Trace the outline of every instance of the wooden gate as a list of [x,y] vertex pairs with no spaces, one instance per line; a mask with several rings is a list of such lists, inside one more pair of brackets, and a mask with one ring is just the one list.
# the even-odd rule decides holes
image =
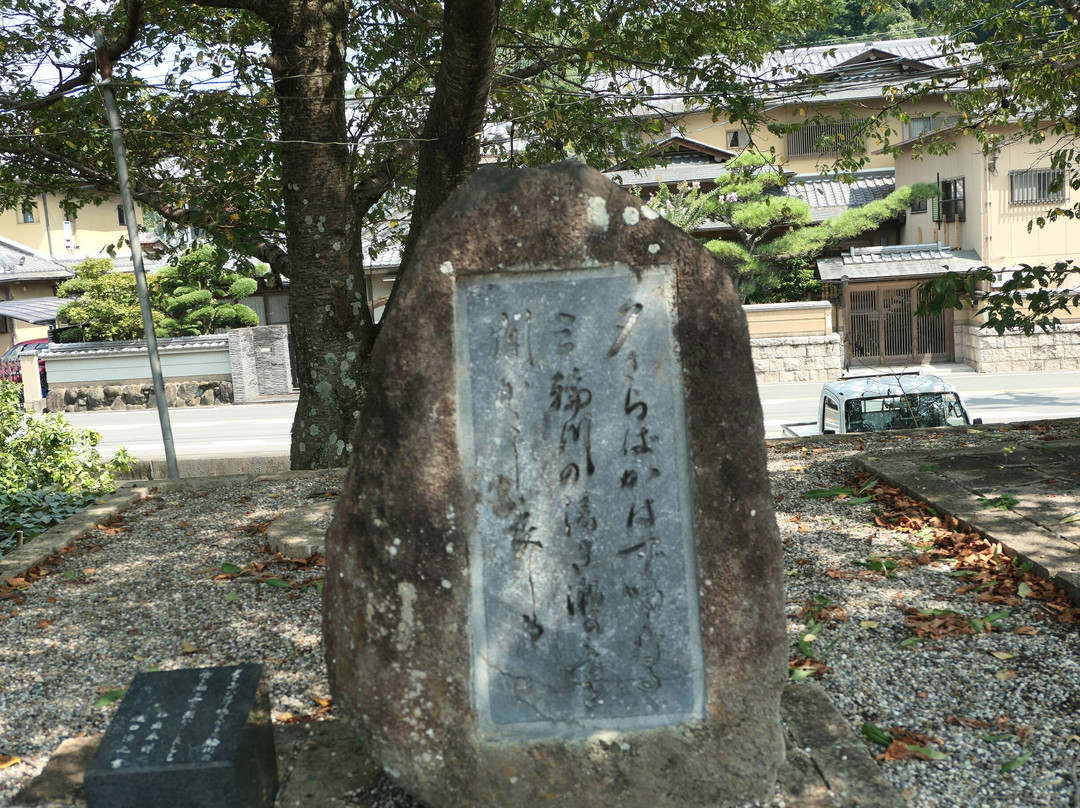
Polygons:
[[847,332],[845,346],[848,361],[857,360],[885,364],[919,364],[931,362],[951,361],[953,357],[952,324],[951,311],[924,316],[915,315],[919,296],[915,285],[860,284],[846,289]]

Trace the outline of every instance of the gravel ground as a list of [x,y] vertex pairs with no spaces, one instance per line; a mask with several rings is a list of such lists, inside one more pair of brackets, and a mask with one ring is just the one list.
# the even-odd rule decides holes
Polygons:
[[[935,451],[1008,440],[1011,446],[1035,437],[1032,432],[974,434],[960,430],[936,437],[876,436],[817,444],[773,444],[768,455],[786,561],[787,611],[792,658],[799,656],[799,638],[827,670],[815,674],[856,732],[867,721],[900,738],[900,730],[916,734],[937,759],[885,760],[881,769],[914,808],[1076,808],[1080,803],[1075,775],[1080,748],[1080,640],[1076,624],[1059,622],[1045,602],[1025,597],[990,632],[902,644],[913,632],[906,609],[945,609],[978,619],[1004,607],[955,590],[963,583],[944,559],[917,565],[901,561],[919,555],[912,533],[875,523],[875,501],[852,504],[842,497],[806,498],[805,491],[846,484],[854,472],[853,455],[932,446]],[[336,475],[309,475],[243,484],[221,484],[206,492],[162,491],[131,508],[119,520],[86,536],[44,576],[15,591],[0,589],[0,808],[43,766],[51,752],[65,737],[104,731],[117,705],[94,706],[102,694],[125,687],[137,671],[252,662],[264,662],[276,719],[315,714],[328,693],[320,642],[319,566],[290,563],[263,551],[265,524],[339,484]],[[866,567],[887,558],[902,559],[890,575]],[[1074,437],[1077,423],[1058,422],[1049,433]],[[830,618],[807,644],[806,632],[814,617]],[[402,805],[383,791],[377,805]],[[783,806],[779,797],[756,808]],[[885,748],[866,742],[873,755]]]

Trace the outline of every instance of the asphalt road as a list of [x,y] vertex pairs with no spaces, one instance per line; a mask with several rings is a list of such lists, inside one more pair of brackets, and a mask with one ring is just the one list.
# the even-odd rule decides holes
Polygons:
[[[177,457],[218,457],[287,454],[295,402],[170,410]],[[981,374],[952,365],[941,374],[958,388],[972,416],[991,423],[1080,416],[1080,372]],[[164,451],[156,410],[115,412],[69,413],[68,418],[79,427],[93,429],[102,434],[101,451],[109,453],[123,445],[139,459],[164,459]],[[814,420],[821,383],[764,384],[760,388],[767,437],[780,437],[782,423]]]
[[[291,401],[283,403],[171,409],[169,413],[177,457],[219,457],[277,455],[289,453],[291,428],[296,404]],[[104,454],[110,454],[122,445],[138,459],[164,459],[165,455],[157,409],[141,411],[98,411],[66,414],[69,420],[80,428],[95,430],[103,436],[98,449]]]

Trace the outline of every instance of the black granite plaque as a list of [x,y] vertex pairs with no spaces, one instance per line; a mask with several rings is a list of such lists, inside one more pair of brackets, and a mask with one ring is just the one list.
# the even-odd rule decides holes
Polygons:
[[140,673],[134,679],[87,770],[85,780],[88,808],[146,808],[153,806],[184,808],[265,808],[272,805],[277,785],[276,763],[267,692],[261,684],[262,666],[255,663],[237,666]]
[[638,729],[684,722],[703,716],[704,688],[692,503],[681,370],[673,333],[675,317],[672,270],[657,268],[637,272],[618,266],[458,278],[455,313],[461,441],[466,481],[478,497],[478,537],[471,552],[473,692],[486,736],[515,738],[582,737],[602,729]]

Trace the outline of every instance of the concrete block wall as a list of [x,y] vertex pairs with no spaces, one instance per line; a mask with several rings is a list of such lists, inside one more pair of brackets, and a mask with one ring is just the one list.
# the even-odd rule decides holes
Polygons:
[[751,348],[758,384],[793,382],[825,381],[838,378],[842,374],[843,362],[843,345],[840,335],[835,333],[824,336],[785,337],[751,339]]
[[251,401],[260,396],[289,394],[293,389],[288,344],[288,328],[282,324],[230,330],[229,335],[229,356],[235,404],[242,404]]
[[1029,336],[1020,333],[1010,332],[1000,335],[992,330],[981,329],[973,325],[958,326],[955,330],[955,348],[957,361],[970,365],[979,372],[1007,372],[1080,370],[1080,324],[1066,324],[1048,333],[1037,332]]

